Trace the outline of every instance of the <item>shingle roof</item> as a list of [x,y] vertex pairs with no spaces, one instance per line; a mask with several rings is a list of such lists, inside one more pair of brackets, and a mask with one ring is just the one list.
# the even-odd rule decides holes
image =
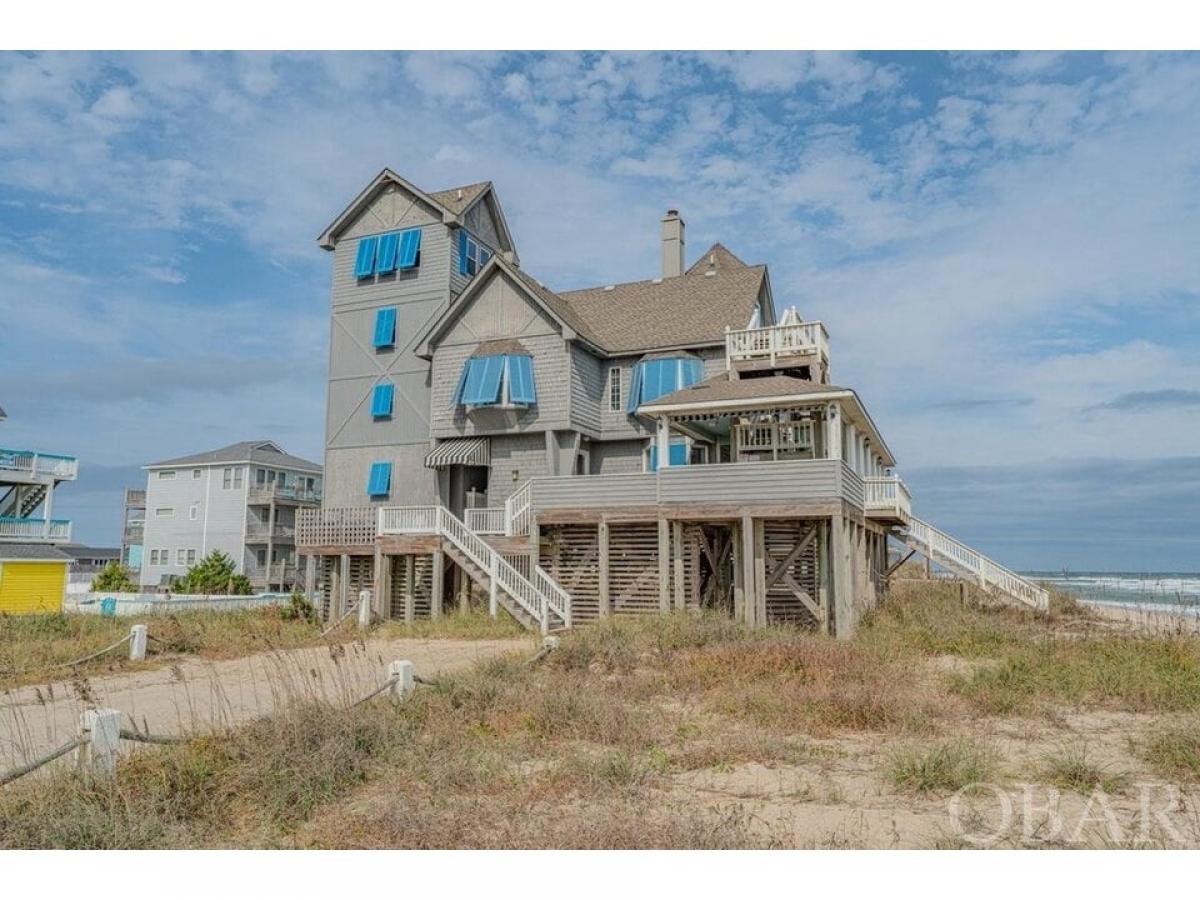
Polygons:
[[599,335],[584,318],[577,313],[575,307],[563,296],[548,289],[518,267],[505,264],[504,269],[513,274],[561,320],[584,339],[603,349],[611,349],[601,340]]
[[61,545],[62,551],[74,559],[119,559],[121,555],[120,548],[95,547],[75,544]]
[[277,445],[270,441],[247,441],[235,443],[223,448],[149,464],[143,468],[153,468],[171,466],[202,465],[241,462],[259,462],[270,465],[321,473],[322,467],[318,464],[283,452]]
[[530,351],[517,339],[494,339],[482,341],[471,355],[475,357],[495,356],[509,354],[531,356]]
[[28,543],[0,543],[0,561],[9,560],[59,560],[70,561],[72,557],[55,546],[50,544]]
[[765,265],[747,266],[719,245],[714,245],[718,263],[712,274],[708,274],[708,253],[684,275],[566,292],[557,295],[582,322],[597,344],[610,352],[632,352],[660,347],[696,345],[723,341],[725,328],[744,329],[755,309],[766,272]]
[[470,206],[478,196],[492,186],[490,181],[484,182],[432,192],[428,195],[456,215],[460,214]]
[[833,393],[849,390],[843,387],[817,383],[787,375],[777,374],[770,376],[732,380],[724,373],[661,397],[640,407],[644,410],[679,404],[743,400],[767,399],[807,394]]
[[717,242],[701,255],[693,265],[687,270],[687,274],[702,273],[711,267],[722,268],[747,268],[747,264],[734,254],[721,243]]

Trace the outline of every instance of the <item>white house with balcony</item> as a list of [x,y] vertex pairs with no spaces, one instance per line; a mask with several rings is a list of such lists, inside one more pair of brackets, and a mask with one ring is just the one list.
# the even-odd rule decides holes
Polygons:
[[[857,392],[832,384],[830,331],[791,308],[778,317],[767,266],[747,264],[722,244],[714,244],[688,265],[683,218],[673,209],[661,219],[661,273],[652,279],[554,291],[523,270],[491,183],[428,193],[385,169],[325,231],[320,244],[334,255],[325,500],[298,517],[297,547],[307,558],[306,582],[331,615],[368,590],[376,616],[437,616],[451,603],[483,602],[544,630],[615,614],[714,609],[753,626],[783,622],[846,636],[887,587],[889,541],[905,544],[1015,600],[1044,606],[1045,592],[913,517],[911,496],[895,471],[897,461]],[[399,263],[384,241],[422,248]]]

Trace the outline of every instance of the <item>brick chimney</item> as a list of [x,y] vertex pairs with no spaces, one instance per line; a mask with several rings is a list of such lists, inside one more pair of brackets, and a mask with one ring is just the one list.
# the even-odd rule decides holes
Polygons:
[[680,276],[684,270],[684,241],[685,222],[680,218],[678,210],[670,209],[662,220],[662,277],[666,278]]

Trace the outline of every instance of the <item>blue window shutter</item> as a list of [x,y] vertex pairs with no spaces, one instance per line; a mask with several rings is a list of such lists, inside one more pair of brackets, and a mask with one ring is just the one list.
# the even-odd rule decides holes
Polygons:
[[465,382],[462,394],[462,404],[467,405],[478,405],[478,397],[481,392],[481,384],[484,370],[482,358],[471,358],[466,361],[465,368]]
[[509,375],[509,395],[512,403],[530,405],[536,403],[536,394],[532,358],[524,355],[508,355]]
[[650,448],[649,471],[654,472],[656,471],[658,466],[657,461],[658,453],[657,442],[652,443]]
[[480,269],[490,260],[492,254],[481,246],[478,253]]
[[496,404],[500,398],[501,379],[505,366],[505,357],[501,355],[478,358],[474,361],[479,373],[472,392],[471,378],[468,379],[468,387],[466,393],[466,404],[479,406]]
[[644,363],[639,362],[633,366],[632,372],[632,376],[627,399],[626,410],[630,414],[635,413],[641,401],[641,396],[643,381],[643,373]]
[[355,277],[360,279],[373,275],[376,270],[376,257],[378,241],[378,236],[363,237],[358,241],[355,269]]
[[378,261],[377,272],[382,275],[395,271],[396,267],[397,251],[400,241],[400,234],[396,232],[391,232],[380,236],[377,257]]
[[416,266],[421,243],[422,230],[418,227],[404,231],[400,237],[400,251],[399,268],[406,269]]
[[679,384],[680,388],[687,387],[697,383],[703,380],[704,372],[703,360],[697,359],[690,359],[683,359],[682,368],[682,377]]
[[465,229],[459,229],[459,273],[464,276],[468,275],[468,235]]
[[669,449],[669,458],[671,466],[680,466],[688,464],[688,448],[687,444],[682,442],[676,443],[672,442]]
[[372,415],[377,418],[384,418],[391,417],[393,412],[394,388],[393,384],[378,384],[374,389],[372,403]]
[[376,348],[390,347],[395,345],[396,319],[396,307],[387,307],[377,310],[375,323],[374,344]]
[[390,481],[392,465],[390,462],[374,462],[371,467],[369,476],[367,492],[369,496],[373,498],[390,496]]
[[472,360],[469,359],[464,362],[458,383],[453,396],[451,406],[454,407],[461,405],[465,402],[464,398],[464,394],[468,379],[468,375],[471,369]]

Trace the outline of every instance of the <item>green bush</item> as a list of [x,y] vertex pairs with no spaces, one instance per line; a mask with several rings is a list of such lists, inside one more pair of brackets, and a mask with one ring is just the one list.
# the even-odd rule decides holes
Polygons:
[[133,579],[132,572],[118,561],[114,560],[108,563],[97,575],[93,581],[92,586],[92,591],[133,592],[138,591],[138,586]]
[[175,583],[174,590],[180,593],[191,594],[248,595],[253,593],[248,577],[235,573],[235,564],[231,557],[220,551],[214,551],[188,570],[184,576]]

